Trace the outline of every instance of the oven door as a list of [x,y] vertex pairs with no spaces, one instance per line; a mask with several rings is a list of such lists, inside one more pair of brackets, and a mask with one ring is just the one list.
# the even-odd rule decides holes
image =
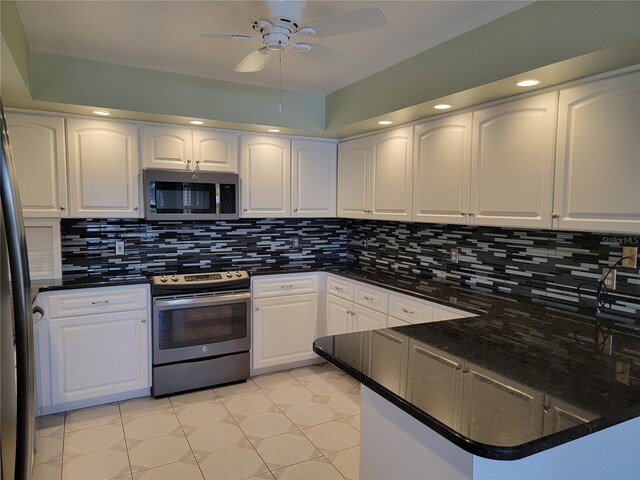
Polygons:
[[250,292],[213,295],[165,298],[155,298],[153,304],[153,337],[154,349],[153,364],[158,365],[200,358],[210,357],[246,351],[250,350]]

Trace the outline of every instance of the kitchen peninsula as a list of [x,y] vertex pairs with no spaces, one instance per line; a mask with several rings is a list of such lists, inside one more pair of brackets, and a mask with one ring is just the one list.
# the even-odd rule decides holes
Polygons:
[[638,478],[640,471],[640,382],[637,377],[640,355],[640,334],[635,327],[610,327],[607,321],[555,310],[547,307],[489,296],[486,311],[475,317],[323,337],[314,342],[314,351],[361,382],[361,479],[420,479],[463,478],[469,479],[564,478]]

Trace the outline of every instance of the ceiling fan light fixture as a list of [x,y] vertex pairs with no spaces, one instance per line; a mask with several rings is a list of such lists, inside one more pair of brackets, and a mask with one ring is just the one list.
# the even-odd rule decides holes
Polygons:
[[393,124],[393,122],[388,120],[382,120],[377,122],[379,123],[377,124],[382,125],[389,125]]
[[451,107],[451,105],[447,104],[439,104],[437,105],[436,105],[432,108],[439,110],[443,110],[450,109]]
[[527,79],[519,81],[518,81],[515,86],[522,87],[528,87],[535,86],[541,83],[540,82],[540,81],[536,79]]

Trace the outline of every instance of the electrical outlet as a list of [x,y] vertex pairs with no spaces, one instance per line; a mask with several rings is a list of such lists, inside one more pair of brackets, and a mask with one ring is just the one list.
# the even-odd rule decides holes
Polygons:
[[459,255],[458,249],[456,248],[452,248],[450,252],[450,261],[453,263],[458,263]]
[[622,253],[622,257],[625,258],[621,263],[621,266],[627,268],[637,268],[638,250],[638,246],[623,246]]
[[604,283],[605,287],[610,290],[615,290],[616,286],[616,269],[604,268],[602,270],[601,279]]
[[299,239],[294,237],[292,240],[292,245],[295,249],[295,247],[299,247]]
[[615,379],[617,382],[629,385],[630,373],[630,364],[623,362],[617,361],[615,369]]
[[115,244],[115,254],[118,255],[124,255],[125,253],[125,242],[123,241],[116,241]]

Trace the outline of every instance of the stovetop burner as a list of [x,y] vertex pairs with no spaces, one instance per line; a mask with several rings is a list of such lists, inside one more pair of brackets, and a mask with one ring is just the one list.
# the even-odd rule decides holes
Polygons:
[[250,285],[250,280],[248,272],[242,270],[232,271],[181,274],[159,275],[151,278],[152,290],[152,295],[167,294],[174,294],[191,292],[228,291],[244,289],[248,289]]

